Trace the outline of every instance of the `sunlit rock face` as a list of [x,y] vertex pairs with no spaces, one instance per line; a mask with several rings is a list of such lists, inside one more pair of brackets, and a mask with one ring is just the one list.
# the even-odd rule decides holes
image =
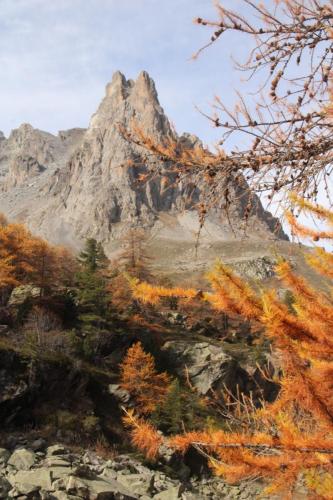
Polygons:
[[[205,184],[190,177],[180,183],[175,183],[171,174],[142,148],[126,140],[121,132],[121,126],[128,129],[134,122],[157,142],[169,137],[184,142],[192,148],[199,140],[188,134],[178,137],[172,128],[159,102],[154,82],[146,72],[141,72],[136,80],[128,80],[118,71],[107,86],[105,96],[86,129],[74,129],[59,132],[57,136],[34,129],[31,125],[25,124],[13,131],[7,139],[0,133],[0,210],[10,218],[26,222],[33,231],[54,242],[79,247],[85,237],[94,237],[103,242],[110,254],[116,250],[120,237],[131,227],[142,226],[153,234],[156,241],[195,242],[199,227],[197,204],[208,197]],[[214,243],[244,238],[269,240],[285,238],[278,221],[264,210],[259,200],[255,196],[251,214],[245,225],[244,218],[245,208],[248,203],[248,194],[246,180],[239,182],[229,181],[230,198],[232,202],[227,213],[224,207],[224,198],[221,192],[208,214],[205,225],[201,232],[201,241]],[[165,170],[165,176],[153,175],[145,182],[140,181],[144,173]]]

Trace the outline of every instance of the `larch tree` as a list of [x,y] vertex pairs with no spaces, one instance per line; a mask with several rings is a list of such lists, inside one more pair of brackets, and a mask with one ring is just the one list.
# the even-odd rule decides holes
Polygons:
[[137,228],[131,228],[120,238],[120,250],[112,265],[113,272],[110,277],[111,278],[108,285],[109,290],[112,296],[112,302],[118,310],[138,310],[138,304],[133,299],[130,289],[129,280],[134,278],[142,280],[152,280],[152,274],[150,268],[152,259],[148,253],[147,248],[149,238],[147,234],[143,229]]
[[[282,370],[281,387],[278,397],[274,402],[259,409],[251,408],[245,410],[251,414],[246,427],[232,432],[205,429],[172,437],[167,443],[183,453],[192,445],[210,459],[210,463],[215,472],[232,482],[260,478],[271,482],[265,493],[272,494],[283,489],[287,498],[292,497],[293,491],[301,477],[305,480],[306,485],[321,498],[331,499],[333,480],[333,342],[332,336],[333,304],[331,294],[313,289],[306,280],[296,275],[287,261],[281,259],[276,268],[276,272],[281,281],[293,295],[292,309],[281,300],[275,291],[264,291],[259,295],[225,265],[219,263],[210,274],[211,291],[202,293],[201,297],[215,309],[231,314],[238,314],[263,326],[265,334],[270,340],[273,348],[279,355]],[[193,290],[167,290],[156,287],[154,294],[152,285],[133,282],[133,293],[140,301],[157,303],[160,297],[173,293],[177,296],[193,298]],[[305,256],[316,271],[329,278],[333,276],[333,256],[321,248]],[[333,213],[293,195],[293,204],[333,224]],[[333,239],[333,230],[316,232],[300,225],[295,217],[289,212],[288,218],[293,230],[313,239]]]
[[238,101],[234,108],[216,96],[212,111],[200,111],[214,126],[221,129],[221,139],[214,152],[199,145],[190,149],[176,139],[170,137],[158,143],[142,131],[139,124],[133,122],[131,127],[123,132],[128,139],[144,147],[148,155],[158,156],[163,166],[159,173],[155,164],[151,176],[165,175],[166,165],[178,181],[190,175],[194,181],[205,179],[210,188],[204,200],[198,206],[200,217],[204,219],[209,205],[215,203],[223,188],[226,208],[231,202],[228,186],[230,179],[245,187],[244,180],[250,185],[248,203],[245,218],[250,215],[254,198],[250,192],[264,193],[268,198],[280,202],[289,202],[286,193],[293,191],[302,197],[316,199],[320,190],[325,191],[330,203],[330,177],[332,170],[332,124],[325,108],[330,107],[331,73],[333,62],[333,8],[331,2],[319,0],[278,0],[266,3],[253,0],[240,0],[233,9],[226,8],[222,0],[216,3],[217,18],[210,20],[199,17],[194,20],[199,26],[212,31],[206,45],[193,56],[197,57],[214,44],[223,43],[224,51],[227,46],[232,47],[233,60],[237,59],[234,53],[237,46],[248,47],[243,62],[236,62],[237,69],[247,76],[248,85],[243,92],[238,92]]
[[[333,229],[319,231],[302,226],[294,214],[307,211],[332,225],[333,213],[316,204],[318,195],[325,191],[330,204],[330,176],[332,169],[332,106],[330,102],[331,71],[333,64],[333,8],[331,3],[318,0],[278,0],[266,6],[263,2],[240,0],[244,9],[231,10],[217,3],[217,20],[195,19],[198,24],[212,30],[211,40],[196,55],[231,34],[248,39],[249,53],[245,63],[237,66],[259,82],[259,90],[250,97],[239,94],[239,101],[235,109],[230,109],[220,98],[216,98],[213,114],[204,113],[213,124],[224,130],[218,150],[214,153],[199,146],[189,150],[172,139],[157,143],[135,124],[123,135],[146,149],[148,155],[154,155],[163,160],[178,177],[190,175],[205,180],[213,196],[217,186],[221,186],[222,179],[247,180],[253,190],[275,200],[288,199],[291,210],[285,214],[293,233],[316,241],[333,238]],[[292,295],[292,307],[280,300],[275,291],[264,291],[258,294],[221,262],[209,275],[211,286],[210,292],[181,289],[172,290],[133,280],[132,287],[134,297],[146,303],[158,304],[161,297],[200,297],[216,310],[229,314],[236,314],[260,325],[280,358],[282,371],[281,388],[276,401],[259,408],[247,408],[248,425],[232,431],[205,429],[199,432],[184,433],[167,440],[169,445],[182,452],[193,446],[207,458],[215,472],[230,481],[261,479],[268,481],[267,494],[283,491],[286,498],[291,498],[300,478],[317,498],[332,499],[333,486],[333,347],[331,318],[333,313],[332,295],[314,289],[302,278],[296,275],[288,262],[281,259],[275,272]],[[319,248],[305,257],[315,270],[328,278],[333,278],[333,257],[325,249]],[[242,150],[228,152],[228,142],[236,142],[241,135],[248,137],[248,146]],[[199,207],[199,216],[203,221],[208,210],[204,201]],[[226,204],[230,202],[228,198],[228,183],[224,183]],[[291,190],[295,193],[290,200],[285,194]],[[155,428],[156,442],[161,439]],[[253,95],[259,96],[255,103]]]
[[34,236],[21,224],[13,223],[6,223],[4,218],[1,218],[0,229],[0,289],[7,290],[15,286],[23,284],[31,284],[40,288],[41,295],[64,283],[69,279],[68,272],[70,266],[72,275],[74,269],[69,263],[73,263],[73,257],[69,251],[60,247],[56,247],[51,245],[42,239]]
[[141,415],[150,414],[155,410],[157,406],[165,402],[170,388],[170,377],[165,373],[159,373],[156,371],[154,357],[150,354],[145,352],[140,342],[136,342],[133,346],[129,348],[120,368],[121,380],[121,387],[129,392],[135,401],[136,405],[136,409]]
[[124,271],[131,275],[141,279],[146,279],[149,274],[149,266],[152,260],[148,253],[146,248],[149,241],[149,237],[143,229],[139,228],[131,228],[128,232],[124,234],[120,241],[122,249],[117,259],[117,265]]

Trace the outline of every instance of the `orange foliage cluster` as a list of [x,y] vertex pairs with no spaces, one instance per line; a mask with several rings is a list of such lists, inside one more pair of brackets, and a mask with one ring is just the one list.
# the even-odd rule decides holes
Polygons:
[[[333,240],[333,231],[322,230],[320,231],[306,227],[301,224],[299,224],[294,215],[290,211],[286,211],[286,218],[291,228],[293,233],[299,236],[304,237],[308,237],[316,241],[322,239]],[[320,220],[328,222],[331,226],[333,223],[333,215],[330,211],[319,205],[313,205],[309,202],[293,194],[291,197],[292,201],[302,210],[310,213],[318,217]]]
[[[294,301],[291,310],[282,302],[274,291],[264,291],[259,297],[246,284],[221,263],[209,275],[213,292],[202,294],[202,298],[219,310],[240,314],[250,320],[255,320],[265,327],[265,332],[280,355],[283,371],[280,393],[276,401],[262,409],[254,409],[255,429],[250,426],[241,433],[218,431],[206,431],[199,433],[190,433],[172,438],[169,443],[183,453],[190,446],[194,446],[210,457],[211,465],[215,471],[233,482],[243,479],[264,478],[273,480],[267,492],[272,493],[283,488],[286,492],[286,498],[292,495],[293,488],[303,472],[309,488],[313,488],[321,498],[333,498],[330,488],[323,488],[321,479],[322,475],[331,479],[324,484],[332,484],[333,474],[333,303],[331,295],[313,289],[305,280],[294,273],[289,263],[282,260],[277,266],[276,272],[283,283],[293,294]],[[317,253],[309,257],[308,261],[324,275],[333,277],[333,257],[321,248]],[[134,292],[146,302],[157,303],[161,289],[136,282],[133,286]],[[332,223],[333,213],[294,198],[293,202]],[[183,291],[173,290],[174,296],[183,296]],[[172,292],[163,290],[163,294]],[[191,290],[191,297],[196,293]]]
[[[137,123],[133,121],[130,128],[131,132],[126,129],[122,128],[121,132],[129,141],[134,142],[166,160],[174,162],[174,168],[177,173],[179,165],[186,174],[186,172],[193,174],[196,168],[201,172],[203,165],[210,171],[220,167],[222,161],[226,159],[226,155],[222,148],[218,149],[215,154],[205,148],[200,143],[191,148],[177,141],[174,137],[164,137],[163,143],[156,141],[149,135],[147,135]],[[211,181],[212,177],[208,172],[205,176],[207,181]]]
[[156,428],[149,423],[135,416],[133,410],[125,410],[125,417],[123,418],[124,424],[130,428],[131,442],[132,440],[133,445],[143,452],[148,459],[153,460],[158,456],[159,447],[162,445],[162,438],[160,433],[156,429]]
[[198,291],[194,289],[172,288],[172,289],[160,286],[157,287],[145,282],[140,282],[138,279],[134,278],[130,280],[131,288],[133,297],[138,300],[144,303],[154,304],[158,304],[161,298],[169,297],[173,297],[189,299],[193,299],[198,295]]
[[136,402],[136,408],[140,414],[149,414],[153,412],[157,406],[164,402],[168,393],[170,385],[170,379],[167,373],[158,373],[156,372],[154,359],[152,355],[144,351],[140,342],[136,342],[128,351],[121,365],[121,387],[129,392]]
[[15,286],[27,283],[40,287],[42,294],[47,288],[51,288],[65,282],[72,273],[74,268],[74,260],[69,251],[61,247],[53,247],[43,240],[32,235],[23,225],[15,223],[8,223],[2,215],[0,218],[0,290],[10,286]]

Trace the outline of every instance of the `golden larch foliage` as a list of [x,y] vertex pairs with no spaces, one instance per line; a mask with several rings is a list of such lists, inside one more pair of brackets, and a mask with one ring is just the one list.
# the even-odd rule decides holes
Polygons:
[[159,449],[163,442],[161,435],[153,425],[141,418],[135,416],[133,410],[125,410],[124,408],[125,414],[123,421],[126,426],[130,428],[130,435],[132,444],[137,448],[144,453],[147,458],[154,461],[158,455]]
[[46,289],[54,287],[65,282],[73,273],[75,269],[75,260],[71,253],[67,250],[61,247],[52,246],[42,239],[34,236],[21,224],[15,223],[7,223],[4,217],[0,216],[0,289],[10,286],[15,286],[27,283],[40,287],[42,295]]
[[[162,296],[195,297],[207,301],[217,310],[241,315],[262,325],[280,359],[283,374],[280,382],[281,388],[276,401],[260,409],[253,408],[249,424],[241,433],[218,430],[187,433],[169,438],[169,445],[182,452],[193,446],[210,458],[210,463],[215,472],[232,482],[247,479],[262,478],[271,482],[265,493],[272,494],[283,489],[286,498],[291,498],[291,493],[301,474],[305,476],[308,487],[313,489],[318,498],[332,499],[332,491],[329,487],[333,482],[333,303],[332,294],[317,291],[310,286],[305,279],[297,275],[288,261],[280,260],[276,267],[276,273],[284,285],[293,294],[293,304],[291,309],[279,299],[275,291],[263,291],[259,296],[224,264],[217,264],[209,275],[211,291],[203,292],[160,288],[136,281],[132,283],[132,289],[137,298],[144,302],[157,304]],[[308,262],[323,275],[333,278],[333,256],[322,248],[307,257]],[[333,214],[322,207],[314,206],[294,196],[293,203],[332,224]],[[323,236],[323,232],[305,231],[301,228],[300,233],[316,238]],[[300,230],[290,214],[289,219],[295,231]],[[328,230],[324,237],[333,238]],[[256,422],[256,426],[251,426],[251,422]]]
[[143,350],[141,343],[137,342],[133,346],[129,348],[125,357],[120,367],[121,381],[121,387],[129,392],[136,402],[136,409],[141,414],[149,414],[153,412],[157,406],[164,402],[168,393],[170,385],[170,378],[167,373],[157,373],[153,356]]

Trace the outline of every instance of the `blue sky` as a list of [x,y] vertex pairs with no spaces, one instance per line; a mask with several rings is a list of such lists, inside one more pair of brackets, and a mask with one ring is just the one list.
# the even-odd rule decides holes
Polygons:
[[[38,128],[52,132],[77,126],[85,127],[104,94],[105,85],[111,78],[114,71],[120,70],[129,78],[135,78],[141,70],[146,69],[155,80],[161,103],[179,133],[186,131],[197,134],[208,144],[218,140],[219,132],[195,109],[196,105],[208,111],[214,95],[218,94],[231,103],[234,99],[234,88],[239,86],[240,74],[233,71],[230,56],[231,48],[240,54],[245,46],[232,38],[209,49],[196,61],[191,61],[191,55],[210,39],[210,31],[193,24],[193,19],[198,16],[211,18],[216,16],[212,0],[0,0],[0,129],[7,134],[23,122],[27,122]],[[237,0],[227,0],[224,4],[235,7],[241,2]]]
[[[233,69],[230,52],[238,59],[244,59],[248,51],[247,40],[230,34],[204,52],[195,62],[190,56],[208,41],[211,34],[209,30],[194,24],[193,19],[197,17],[212,18],[216,16],[212,0],[0,0],[0,129],[7,135],[22,123],[31,123],[34,127],[54,133],[60,130],[76,127],[86,127],[104,94],[105,85],[111,80],[113,72],[120,70],[129,78],[135,78],[141,70],[146,69],[155,80],[161,104],[179,133],[186,132],[195,133],[207,144],[214,144],[219,140],[220,130],[216,129],[196,110],[195,105],[208,112],[216,94],[232,107],[236,100],[234,91],[244,85],[250,90],[248,84],[241,82],[242,75]],[[236,10],[240,5],[245,16],[243,0],[223,0],[223,5]],[[240,148],[243,139],[238,135]],[[265,5],[273,0],[265,0]]]

